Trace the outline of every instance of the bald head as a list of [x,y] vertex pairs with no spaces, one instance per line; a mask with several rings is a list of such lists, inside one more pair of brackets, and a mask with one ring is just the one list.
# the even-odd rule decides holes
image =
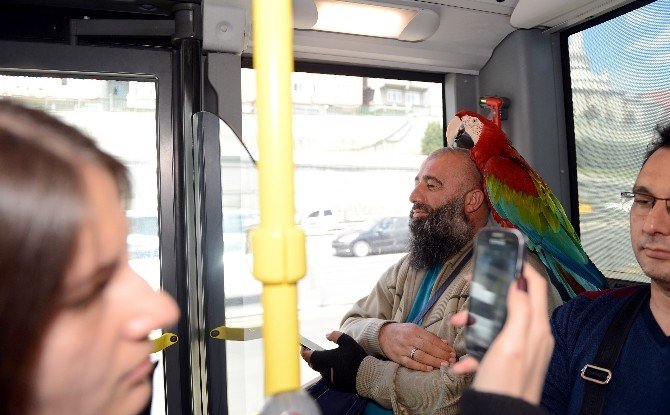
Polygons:
[[427,160],[434,159],[440,159],[444,158],[444,163],[452,163],[458,167],[453,170],[456,174],[454,178],[462,189],[482,189],[483,185],[483,179],[480,173],[470,155],[470,151],[466,149],[447,147],[443,147],[433,152],[428,156]]

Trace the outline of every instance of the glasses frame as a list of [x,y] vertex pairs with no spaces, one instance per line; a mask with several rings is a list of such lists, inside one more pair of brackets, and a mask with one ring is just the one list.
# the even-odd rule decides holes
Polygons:
[[620,193],[623,202],[631,202],[630,210],[631,212],[636,205],[640,209],[646,210],[639,203],[635,203],[635,197],[640,196],[647,197],[651,199],[651,204],[648,210],[643,213],[649,214],[656,204],[657,201],[665,201],[666,207],[666,211],[670,216],[670,198],[661,198],[647,193],[641,192],[629,191],[625,191]]

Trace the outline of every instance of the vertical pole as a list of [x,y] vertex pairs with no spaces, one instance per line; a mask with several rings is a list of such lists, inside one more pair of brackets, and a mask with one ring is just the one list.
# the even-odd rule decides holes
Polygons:
[[293,38],[291,0],[253,0],[253,18],[254,66],[256,70],[259,143],[259,156],[260,226],[254,230],[251,237],[254,256],[254,276],[263,283],[263,296],[264,320],[263,329],[265,364],[265,392],[268,396],[299,390],[299,375],[297,301],[297,281],[305,275],[305,233],[294,224],[294,196],[292,148],[292,108],[290,78],[293,68],[292,42]]

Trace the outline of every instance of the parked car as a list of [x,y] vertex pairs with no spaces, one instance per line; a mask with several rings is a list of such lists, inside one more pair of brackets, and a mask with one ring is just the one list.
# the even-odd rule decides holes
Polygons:
[[320,209],[311,211],[299,219],[299,223],[308,235],[317,233],[326,233],[335,229],[340,229],[339,224],[341,215],[339,211],[331,209]]
[[223,222],[223,234],[224,252],[239,252],[244,253],[249,252],[249,242],[248,237],[250,230],[260,222],[259,212],[251,209],[224,209],[222,218]]
[[375,254],[406,251],[409,238],[408,217],[387,217],[378,220],[360,230],[349,231],[339,235],[333,240],[332,245],[335,251],[335,255],[350,255],[361,257],[374,253]]
[[[127,240],[129,251],[130,259],[136,259],[158,257],[159,243],[158,218],[156,212],[145,212],[127,211],[130,231]],[[250,230],[260,222],[258,210],[248,209],[231,209],[225,208],[222,213],[224,252],[240,252],[245,253],[249,251],[248,236]]]
[[127,237],[127,241],[129,254],[129,259],[133,260],[137,259],[154,258],[158,258],[159,254],[159,230],[157,212],[152,211],[144,212],[129,210],[126,214],[129,224],[129,232]]

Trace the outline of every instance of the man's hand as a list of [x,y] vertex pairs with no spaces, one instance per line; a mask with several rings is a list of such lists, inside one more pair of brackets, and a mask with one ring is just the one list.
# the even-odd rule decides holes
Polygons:
[[438,367],[442,364],[456,363],[456,354],[452,346],[434,334],[412,323],[389,323],[382,326],[379,336],[380,347],[386,356],[393,361],[410,369],[422,371],[430,371]]
[[357,393],[356,386],[356,376],[361,363],[367,354],[363,348],[352,338],[346,334],[337,331],[327,334],[328,340],[335,342],[339,345],[338,349],[319,351],[312,351],[302,346],[300,353],[302,357],[314,370],[318,371],[330,386],[337,390],[345,392]]

